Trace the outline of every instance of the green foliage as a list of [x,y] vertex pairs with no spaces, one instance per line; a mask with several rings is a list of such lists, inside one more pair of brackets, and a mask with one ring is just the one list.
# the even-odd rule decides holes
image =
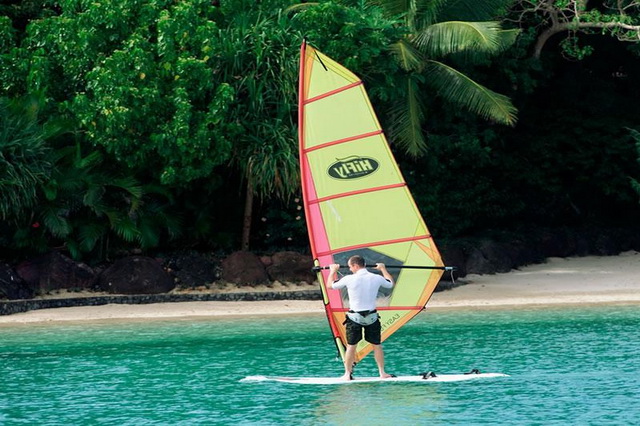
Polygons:
[[214,78],[218,64],[216,56],[218,39],[216,39],[217,26],[211,19],[214,9],[207,1],[191,1],[165,5],[161,2],[154,2],[155,8],[143,8],[144,12],[138,22],[123,38],[120,48],[113,51],[87,74],[87,91],[76,96],[69,108],[89,130],[88,137],[94,144],[102,146],[119,161],[131,167],[151,165],[157,179],[166,184],[182,185],[211,174],[214,168],[229,161],[232,145],[231,135],[236,133],[237,125],[229,120],[228,112],[236,93],[228,82]]
[[[635,142],[635,146],[637,155],[637,161],[640,166],[640,131],[633,129],[628,129],[631,135]],[[636,193],[640,196],[640,181],[631,177],[630,178],[631,186]]]
[[537,0],[533,2],[529,0],[518,0],[513,2],[512,8],[506,15],[509,21],[518,23],[520,27],[535,29],[538,35],[533,51],[533,57],[539,58],[548,41],[556,34],[561,34],[566,38],[558,44],[562,53],[566,58],[573,60],[582,60],[594,53],[594,46],[591,42],[594,38],[589,36],[597,34],[604,36],[613,37],[621,41],[637,43],[640,35],[640,3],[636,0],[604,0],[597,2],[590,2],[582,0]]
[[141,185],[134,177],[110,170],[108,157],[99,151],[94,150],[84,155],[81,142],[75,144],[58,148],[53,157],[55,168],[50,180],[40,186],[41,194],[37,208],[33,209],[30,224],[22,221],[23,225],[15,234],[16,246],[29,250],[45,250],[53,244],[60,244],[76,259],[90,254],[94,259],[105,259],[115,250],[128,246],[132,246],[147,249],[158,246],[162,233],[166,231],[171,238],[180,233],[180,222],[164,206],[171,196],[161,188],[150,185]]
[[[41,92],[35,121],[31,106],[18,112],[3,102],[0,150],[0,245],[14,249],[19,245],[31,251],[63,247],[76,257],[97,260],[119,251],[173,245],[231,250],[237,248],[244,209],[243,183],[258,196],[255,239],[261,249],[307,247],[295,196],[298,190],[296,127],[298,52],[302,37],[361,76],[401,163],[402,171],[435,236],[461,236],[486,228],[535,223],[547,225],[637,217],[638,163],[626,127],[637,129],[638,62],[621,60],[628,54],[612,43],[592,43],[602,31],[622,39],[629,34],[623,27],[592,28],[579,33],[595,34],[563,49],[585,59],[570,63],[551,53],[539,61],[528,59],[544,20],[525,14],[520,35],[493,24],[511,1],[443,0],[335,0],[304,4],[283,13],[295,0],[171,1],[167,0],[29,0],[0,6],[0,96],[12,98]],[[638,23],[635,8],[617,21],[591,7],[582,15],[582,23]],[[512,129],[475,119],[476,112],[501,123],[514,119],[509,100],[484,87],[509,95],[522,112],[519,124]],[[411,156],[426,152],[417,141],[428,134],[429,150],[418,161]],[[60,135],[61,118],[67,120],[66,134]],[[590,57],[582,45],[595,47]]]
[[279,9],[268,11],[263,6],[234,12],[225,17],[228,21],[218,34],[220,42],[218,53],[219,62],[214,72],[220,80],[228,82],[236,95],[232,106],[229,111],[229,118],[236,126],[234,130],[233,164],[239,169],[251,188],[261,197],[272,197],[287,198],[298,188],[297,145],[295,117],[294,113],[297,102],[297,66],[299,46],[302,38]]
[[[502,52],[515,41],[517,30],[503,31],[498,22],[462,22],[454,16],[488,19],[491,15],[507,5],[506,1],[497,1],[484,2],[479,8],[477,2],[463,1],[378,0],[369,2],[347,1],[322,3],[316,7],[303,9],[302,18],[311,13],[311,22],[319,23],[318,28],[329,33],[326,38],[332,41],[332,33],[339,37],[339,44],[349,40],[350,34],[343,34],[351,28],[366,34],[376,34],[379,38],[373,41],[386,43],[385,53],[392,53],[391,59],[376,52],[376,63],[388,77],[384,82],[386,86],[394,88],[390,103],[384,106],[391,112],[387,128],[391,141],[411,156],[418,157],[426,153],[425,122],[429,111],[437,101],[432,100],[436,95],[446,102],[490,120],[509,125],[515,124],[516,110],[508,98],[491,91],[454,67],[454,62],[463,60],[474,62]],[[349,62],[357,54],[346,52],[337,56],[325,47],[333,44],[325,42],[322,49],[369,82],[368,75]],[[334,9],[329,22],[323,22],[312,15],[317,8],[321,16],[330,8]],[[395,32],[379,30],[381,28],[394,28]],[[352,19],[359,13],[364,17],[359,20]],[[364,47],[372,43],[365,38]],[[397,69],[390,69],[391,63]]]
[[565,56],[571,59],[577,60],[581,60],[589,56],[593,53],[593,46],[587,45],[581,46],[577,38],[575,37],[568,37],[560,42],[560,47],[562,51]]
[[273,200],[262,205],[257,220],[260,226],[255,239],[255,246],[260,249],[269,251],[280,250],[289,250],[307,252],[309,249],[306,226],[301,197],[295,197],[285,202]]
[[418,164],[407,162],[403,163],[404,175],[417,203],[421,210],[433,235],[443,237],[452,237],[469,234],[478,230],[498,226],[526,209],[526,203],[510,192],[514,190],[513,181],[503,180],[503,173],[494,151],[494,146],[497,141],[495,131],[485,130],[478,134],[476,128],[459,125],[455,136],[431,135],[429,157]]
[[38,115],[41,103],[37,96],[14,100],[0,99],[0,219],[13,221],[21,216],[37,203],[36,189],[38,185],[44,184],[50,177],[52,166],[50,159],[51,149],[46,143],[47,131],[38,121]]

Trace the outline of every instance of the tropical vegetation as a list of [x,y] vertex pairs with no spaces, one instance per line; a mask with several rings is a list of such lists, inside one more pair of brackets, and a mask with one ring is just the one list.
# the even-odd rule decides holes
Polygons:
[[363,79],[418,204],[436,238],[463,237],[497,229],[514,231],[549,226],[593,227],[612,223],[633,228],[640,213],[637,98],[640,93],[640,5],[638,1],[456,0],[330,0],[311,2],[288,0],[184,0],[106,0],[102,2],[33,0],[0,4],[0,257],[19,257],[54,249],[88,261],[98,261],[132,251],[148,252],[186,248],[202,250],[308,250],[298,184],[296,128],[298,53],[303,38],[354,71]]

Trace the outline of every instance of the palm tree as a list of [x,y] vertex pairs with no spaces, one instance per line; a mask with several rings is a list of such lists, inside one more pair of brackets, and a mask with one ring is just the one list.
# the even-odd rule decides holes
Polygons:
[[423,124],[426,112],[424,98],[423,85],[434,91],[444,101],[501,124],[514,125],[516,121],[516,109],[508,98],[483,86],[452,66],[457,61],[473,61],[501,53],[514,42],[518,33],[516,30],[503,30],[499,22],[491,21],[477,22],[490,18],[495,11],[512,3],[512,0],[491,0],[479,2],[475,0],[370,0],[370,2],[382,6],[390,16],[402,16],[409,33],[403,38],[390,46],[405,73],[406,97],[392,107],[390,135],[409,155],[418,156],[427,148],[423,130]]
[[43,102],[40,95],[36,94],[13,100],[0,99],[0,217],[3,221],[17,218],[37,203],[36,187],[48,180],[52,170],[52,164],[49,158],[52,151],[46,142],[51,135],[46,126],[39,124],[38,119],[38,113],[41,109]]
[[295,60],[300,37],[293,33],[286,18],[277,11],[269,16],[263,15],[263,11],[249,9],[233,16],[219,35],[220,45],[218,68],[214,72],[220,82],[228,83],[234,90],[236,99],[232,109],[232,116],[238,130],[233,136],[234,144],[233,163],[238,167],[245,181],[245,205],[241,248],[246,251],[249,247],[254,199],[274,197],[285,200],[295,192],[299,185],[294,110],[295,112],[297,71]]

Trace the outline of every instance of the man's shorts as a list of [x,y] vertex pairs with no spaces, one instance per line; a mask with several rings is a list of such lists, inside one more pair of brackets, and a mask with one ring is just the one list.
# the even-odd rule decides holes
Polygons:
[[364,337],[367,342],[375,345],[379,345],[381,341],[381,324],[379,319],[367,326],[363,326],[351,320],[347,317],[345,322],[347,342],[350,345],[355,345],[362,339],[363,335],[362,331],[364,328]]

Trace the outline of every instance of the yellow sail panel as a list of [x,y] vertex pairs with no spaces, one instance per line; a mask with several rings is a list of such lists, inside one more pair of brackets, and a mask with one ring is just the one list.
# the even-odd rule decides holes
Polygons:
[[[405,187],[395,188],[353,195],[329,200],[321,203],[322,216],[331,247],[335,249],[349,249],[362,244],[379,243],[391,243],[400,239],[405,240],[423,236],[427,234],[427,229],[414,206],[409,203],[410,195]],[[389,223],[392,217],[394,222]]]
[[[304,61],[303,71],[303,95],[305,100],[327,95],[326,94],[342,88],[350,84],[361,81],[358,77],[349,70],[345,68],[322,53],[310,46],[306,44],[304,57],[300,58]],[[318,79],[316,75],[312,80],[311,74],[317,71],[318,66],[326,72]]]
[[[310,120],[305,128],[305,135],[306,147],[311,148],[329,142],[337,141],[349,136],[368,134],[380,129],[379,125],[375,116],[369,108],[353,109],[350,105],[362,99],[366,95],[361,84],[356,86],[348,86],[342,91],[326,97],[311,99],[305,107],[305,113]],[[321,124],[325,119],[332,125]],[[314,120],[315,116],[319,119]]]
[[[405,184],[401,174],[395,162],[381,161],[390,157],[389,147],[383,134],[379,133],[372,136],[360,138],[352,141],[327,146],[322,149],[310,150],[307,154],[317,190],[318,199],[336,195],[336,182],[340,180],[340,187],[345,193],[362,190],[373,187],[381,187],[392,185]],[[366,152],[367,156],[357,154]],[[357,178],[358,174],[363,178]]]
[[[382,262],[391,267],[418,265],[425,267],[443,267],[440,255],[407,187],[391,151],[360,79],[341,65],[304,43],[301,49],[299,104],[299,135],[302,188],[311,249],[317,266],[325,266],[331,263],[346,264],[349,257],[356,254],[363,256],[369,265]],[[390,269],[396,283],[392,290],[381,291],[378,298],[383,341],[423,309],[443,273],[441,269]],[[347,292],[326,288],[327,269],[317,274],[323,295],[327,317],[339,352],[343,356],[346,345],[344,321],[349,302]],[[363,340],[357,347],[356,362],[362,359],[373,347]]]

